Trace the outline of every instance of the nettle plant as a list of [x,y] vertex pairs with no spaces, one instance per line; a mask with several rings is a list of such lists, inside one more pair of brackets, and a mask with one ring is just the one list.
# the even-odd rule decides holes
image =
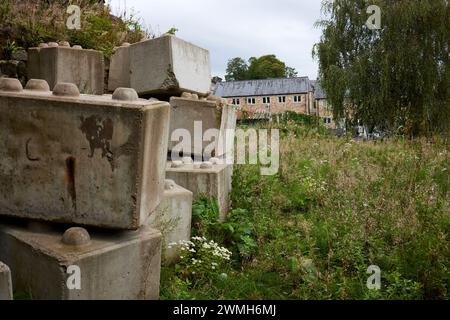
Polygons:
[[220,274],[231,259],[232,252],[221,246],[215,242],[204,237],[194,237],[189,241],[182,240],[177,243],[170,243],[168,248],[178,247],[180,250],[180,261],[176,267],[177,272],[182,276],[186,278],[194,278],[197,280],[206,279]]

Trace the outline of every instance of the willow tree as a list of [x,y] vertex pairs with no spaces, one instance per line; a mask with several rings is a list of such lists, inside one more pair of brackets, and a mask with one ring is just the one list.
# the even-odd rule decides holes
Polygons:
[[[350,124],[359,121],[369,126],[396,132],[400,131],[415,136],[436,132],[448,134],[450,125],[449,81],[449,30],[450,20],[448,0],[326,0],[321,4],[325,19],[317,23],[323,30],[321,40],[314,48],[314,55],[318,58],[321,83],[334,110],[334,116],[338,119],[346,119]],[[367,10],[371,4],[381,8],[381,25],[369,27],[367,23],[373,13]]]

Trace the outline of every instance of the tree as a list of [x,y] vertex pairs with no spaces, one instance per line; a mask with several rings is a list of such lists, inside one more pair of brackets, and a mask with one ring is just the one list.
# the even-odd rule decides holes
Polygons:
[[230,59],[227,66],[225,79],[227,80],[225,81],[242,80],[246,80],[248,68],[248,66],[245,60],[241,58],[237,57],[236,58]]
[[293,78],[298,76],[298,72],[294,69],[296,68],[289,67],[286,67],[285,72],[287,78]]
[[227,73],[225,77],[226,81],[241,80],[266,79],[275,78],[296,77],[297,73],[294,68],[287,67],[285,63],[279,60],[274,54],[258,57],[260,58],[252,57],[248,60],[248,64],[243,58],[234,58],[228,61]]
[[381,29],[370,28],[365,24],[371,14],[367,14],[368,2],[364,0],[323,0],[323,9],[328,19],[317,23],[324,29],[321,39],[312,52],[319,61],[319,73],[321,83],[333,108],[335,118],[354,122],[359,121],[371,127],[378,127],[396,132],[400,130],[412,136],[427,134],[436,131],[448,133],[450,121],[449,84],[449,36],[448,31],[449,9],[447,0],[415,0],[405,1],[377,0],[373,2],[381,8]]
[[218,76],[214,76],[213,78],[212,76],[211,82],[214,84],[220,83],[224,80],[222,78]]
[[266,55],[259,58],[249,58],[250,65],[248,69],[248,74],[247,76],[251,79],[259,79],[278,78],[282,78],[286,77],[286,67],[285,63],[281,61],[274,55]]

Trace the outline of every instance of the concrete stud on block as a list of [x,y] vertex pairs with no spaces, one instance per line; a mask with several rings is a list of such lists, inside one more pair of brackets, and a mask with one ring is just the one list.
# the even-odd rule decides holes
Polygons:
[[59,41],[59,46],[64,47],[70,47],[70,43],[66,41],[61,41],[60,43]]
[[168,179],[166,180],[165,181],[165,190],[170,190],[174,189],[175,185],[176,185],[174,181],[169,179]]
[[200,165],[200,169],[210,169],[214,166],[213,165],[211,162],[207,161],[208,162],[204,162]]
[[41,43],[37,46],[40,48],[48,48],[49,47],[47,43]]
[[83,49],[82,46],[78,45],[75,45],[71,47],[74,49],[81,50]]
[[218,158],[212,157],[214,158],[212,158],[208,161],[210,162],[214,165],[222,164],[221,163],[222,161]]
[[135,101],[139,99],[137,92],[134,89],[130,88],[117,88],[114,92],[112,96],[113,101],[114,100],[127,101]]
[[194,164],[193,163],[193,159],[190,157],[183,157],[182,160],[183,164],[188,165]]
[[44,80],[40,79],[30,79],[27,83],[25,89],[30,90],[36,91],[49,92],[50,90],[48,83]]
[[18,79],[10,78],[0,78],[0,90],[2,91],[19,92],[23,90],[23,89],[22,85]]
[[59,47],[58,43],[54,42],[49,42],[48,45],[48,47]]
[[57,96],[74,97],[79,97],[80,93],[78,88],[75,84],[71,83],[58,83],[55,87],[53,91],[53,95]]
[[173,161],[171,165],[172,168],[180,168],[184,166],[184,165],[183,161],[180,161],[176,160],[178,161]]
[[61,240],[63,244],[74,246],[79,246],[86,245],[90,243],[90,236],[87,230],[83,228],[75,227],[69,229],[65,231]]
[[192,99],[192,94],[188,92],[183,92],[181,96],[183,98],[188,99]]

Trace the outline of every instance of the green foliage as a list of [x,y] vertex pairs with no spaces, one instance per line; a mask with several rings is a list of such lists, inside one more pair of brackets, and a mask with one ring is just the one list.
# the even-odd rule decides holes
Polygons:
[[[280,172],[274,176],[261,176],[259,165],[235,166],[231,199],[234,209],[224,227],[217,223],[218,212],[213,200],[204,199],[194,204],[194,231],[201,232],[233,251],[233,263],[226,272],[226,277],[212,277],[209,282],[187,286],[177,279],[175,268],[165,268],[162,280],[162,299],[183,297],[189,299],[449,299],[450,257],[449,253],[450,225],[450,146],[436,137],[432,144],[424,140],[411,140],[395,139],[382,142],[355,142],[348,137],[339,138],[327,135],[314,134],[305,127],[297,133],[286,131],[281,137],[280,149],[281,155]],[[251,254],[242,256],[234,241],[243,245],[245,241],[222,229],[229,229],[247,225],[251,229],[250,237],[256,244]],[[368,277],[366,270],[372,264],[381,268],[382,285],[379,291],[369,290],[366,285]],[[241,235],[245,236],[249,230],[242,230]]]
[[20,291],[14,292],[13,299],[16,300],[33,300],[33,296],[31,290],[27,290],[23,291]]
[[[314,55],[319,59],[321,83],[333,108],[335,118],[350,121],[360,121],[372,127],[376,126],[382,129],[416,136],[436,132],[449,134],[450,114],[449,91],[449,65],[448,26],[450,9],[446,0],[421,0],[401,1],[379,0],[369,3],[364,0],[343,0],[331,1],[325,0],[322,5],[327,19],[318,23],[323,29],[321,41],[315,46]],[[371,30],[365,24],[369,16],[365,11],[370,3],[381,7],[382,19],[381,30]]]
[[16,43],[15,41],[12,41],[8,39],[6,42],[6,43],[2,50],[4,56],[6,60],[8,60],[12,59],[12,56],[19,48]]
[[217,203],[215,199],[210,200],[206,197],[202,197],[193,204],[193,214],[194,234],[198,236],[204,236],[215,240],[230,249],[233,253],[234,262],[238,263],[242,259],[249,259],[258,247],[255,239],[254,231],[246,210],[240,209],[232,210],[226,221],[222,223],[218,221],[219,215]]
[[267,55],[259,58],[250,58],[250,63],[247,76],[250,79],[259,79],[278,78],[282,78],[286,77],[286,67],[285,63],[281,61],[274,55]]
[[225,77],[226,81],[230,81],[247,80],[248,65],[246,61],[242,58],[236,57],[237,58],[230,59],[227,66],[226,73]]
[[169,29],[165,34],[172,35],[177,35],[175,34],[179,31],[178,29],[173,27],[174,28]]
[[277,78],[296,77],[297,73],[294,68],[288,67],[274,55],[266,55],[258,58],[254,57],[249,58],[248,63],[243,59],[238,57],[229,60],[228,63],[225,77],[226,81],[243,80]]
[[111,55],[113,48],[120,45],[124,42],[134,43],[150,36],[141,26],[140,22],[132,15],[118,17],[112,16],[110,7],[100,4],[96,1],[71,1],[81,7],[81,30],[69,30],[66,26],[66,22],[69,16],[66,12],[68,3],[58,2],[44,2],[24,1],[16,4],[11,0],[6,0],[0,6],[0,16],[4,16],[0,24],[0,46],[5,46],[1,39],[10,39],[25,49],[36,46],[40,43],[54,41],[68,41],[73,45],[77,44],[87,49],[101,50],[107,57]]

